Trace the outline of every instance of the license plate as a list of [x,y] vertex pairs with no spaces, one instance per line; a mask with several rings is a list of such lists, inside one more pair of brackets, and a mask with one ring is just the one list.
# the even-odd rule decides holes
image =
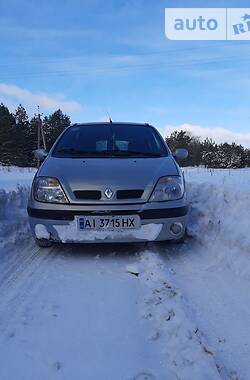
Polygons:
[[88,216],[78,217],[78,226],[80,230],[122,230],[135,229],[139,229],[141,225],[141,221],[138,215],[130,215],[128,216]]

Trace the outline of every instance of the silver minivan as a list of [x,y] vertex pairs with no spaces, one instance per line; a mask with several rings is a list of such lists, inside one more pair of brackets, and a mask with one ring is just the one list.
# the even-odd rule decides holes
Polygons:
[[48,154],[43,151],[39,151],[39,157],[44,159],[34,179],[28,205],[28,212],[31,229],[37,242],[41,246],[48,246],[55,242],[82,242],[86,243],[163,241],[167,240],[182,242],[185,236],[188,211],[188,205],[183,174],[174,158],[186,159],[187,153],[186,149],[178,149],[172,154],[164,140],[156,129],[149,124],[125,123],[96,123],[74,124],[69,127],[61,134]]

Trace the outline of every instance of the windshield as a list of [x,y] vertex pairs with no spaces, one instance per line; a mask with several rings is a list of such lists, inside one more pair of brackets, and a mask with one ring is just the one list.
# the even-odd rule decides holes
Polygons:
[[151,126],[120,124],[95,124],[91,125],[76,125],[69,128],[61,137],[55,147],[51,156],[58,157],[82,158],[89,157],[159,157],[168,155],[167,149],[162,139],[156,131]]

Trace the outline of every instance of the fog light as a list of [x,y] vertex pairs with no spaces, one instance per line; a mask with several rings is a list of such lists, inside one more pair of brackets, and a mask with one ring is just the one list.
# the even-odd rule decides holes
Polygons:
[[170,228],[171,232],[175,235],[179,235],[183,230],[183,226],[182,223],[176,222],[172,224]]

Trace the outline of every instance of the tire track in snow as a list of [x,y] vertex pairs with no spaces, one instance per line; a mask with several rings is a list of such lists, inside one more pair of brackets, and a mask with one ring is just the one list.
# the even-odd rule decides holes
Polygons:
[[230,370],[222,363],[221,363],[216,354],[216,350],[210,345],[208,345],[207,340],[205,335],[199,327],[195,319],[195,313],[192,307],[192,299],[187,299],[182,295],[181,290],[177,287],[173,278],[177,275],[175,271],[171,266],[171,262],[173,259],[173,255],[175,258],[179,255],[182,260],[184,259],[183,254],[185,254],[179,250],[183,250],[187,255],[189,250],[196,250],[198,255],[199,254],[201,247],[199,243],[198,245],[196,239],[191,239],[181,246],[176,246],[168,247],[169,249],[163,246],[153,244],[155,252],[159,261],[159,265],[164,272],[163,275],[168,278],[169,283],[171,287],[178,295],[178,301],[180,305],[183,309],[185,313],[186,318],[192,321],[193,326],[192,330],[192,334],[194,334],[203,351],[212,358],[219,374],[222,379],[227,380],[240,380],[240,378],[235,370],[231,369]]
[[40,285],[44,278],[43,274],[46,270],[47,263],[55,259],[56,252],[55,247],[46,250],[42,249],[42,250],[32,244],[32,245],[24,249],[20,252],[15,252],[16,257],[7,271],[4,272],[0,278],[0,324],[1,328],[5,329],[10,320],[14,317],[18,309],[26,302],[30,302],[36,293]]
[[197,333],[197,327],[194,322],[190,319],[186,310],[186,303],[180,291],[173,286],[171,282],[171,277],[165,269],[165,264],[159,255],[157,246],[155,245],[153,251],[145,251],[141,256],[140,262],[134,266],[128,266],[127,269],[130,273],[138,273],[138,277],[149,290],[144,300],[143,307],[143,316],[149,323],[153,330],[149,340],[153,342],[158,341],[161,347],[161,352],[173,374],[175,379],[182,380],[199,380],[203,379],[210,380],[214,380],[223,378],[219,371],[213,354],[201,339]]
[[26,269],[32,262],[36,257],[40,248],[36,247],[37,246],[32,247],[28,247],[24,249],[20,252],[9,252],[8,254],[9,256],[4,264],[0,274],[0,292],[5,290],[5,288],[8,288],[22,272],[26,271]]

